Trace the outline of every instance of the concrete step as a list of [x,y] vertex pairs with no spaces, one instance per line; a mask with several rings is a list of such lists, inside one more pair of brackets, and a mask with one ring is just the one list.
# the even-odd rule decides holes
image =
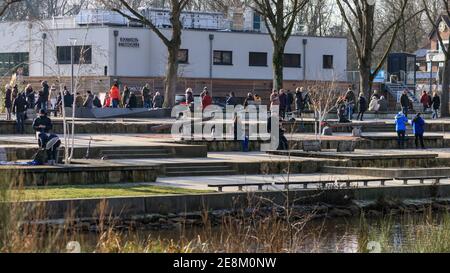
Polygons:
[[150,154],[140,153],[141,154],[138,153],[134,154],[108,154],[103,156],[102,158],[106,160],[128,159],[138,159],[157,158],[166,158],[170,156],[170,154],[166,153],[162,154],[158,154],[154,153]]
[[166,172],[166,176],[169,177],[173,177],[192,176],[220,176],[237,175],[237,174],[236,170],[192,170],[190,171],[172,171]]
[[161,148],[154,148],[156,149],[149,148],[145,148],[139,149],[132,147],[122,149],[111,149],[101,150],[100,155],[102,159],[110,160],[117,159],[135,159],[158,158],[166,158],[171,156],[167,149]]
[[229,166],[227,165],[193,165],[189,166],[167,166],[166,169],[168,171],[177,171],[184,170],[188,171],[205,170],[228,170],[233,169]]
[[397,178],[400,177],[417,177],[448,176],[450,177],[450,167],[428,168],[389,168],[353,167],[337,167],[325,166],[321,168],[321,172],[328,173],[344,175],[359,175],[364,176],[387,177]]

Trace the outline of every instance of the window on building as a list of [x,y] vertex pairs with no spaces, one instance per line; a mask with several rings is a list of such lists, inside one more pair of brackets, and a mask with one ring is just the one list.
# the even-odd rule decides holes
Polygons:
[[11,75],[15,73],[17,73],[21,74],[25,76],[29,76],[29,53],[0,53],[0,75],[6,76],[7,75]]
[[334,59],[333,55],[324,55],[323,58],[323,69],[333,69],[334,67]]
[[[91,64],[92,62],[92,46],[88,45],[89,46],[75,46],[74,49],[74,64]],[[71,64],[71,46],[58,46],[57,49],[57,58],[58,64]]]
[[232,51],[214,51],[213,60],[214,65],[233,65],[232,58]]
[[250,52],[249,55],[249,66],[267,66],[267,53],[261,52]]
[[189,50],[187,49],[180,49],[178,53],[178,63],[181,64],[187,64],[189,61]]
[[253,24],[253,30],[261,30],[261,15],[259,13],[255,12],[254,11]]
[[283,61],[283,65],[284,67],[293,68],[301,68],[301,54],[284,54]]

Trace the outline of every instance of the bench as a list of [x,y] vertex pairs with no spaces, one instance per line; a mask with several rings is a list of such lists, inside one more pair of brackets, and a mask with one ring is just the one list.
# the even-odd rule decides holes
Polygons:
[[416,181],[416,180],[420,181],[420,184],[424,184],[425,180],[434,180],[435,182],[435,184],[440,184],[440,181],[446,179],[450,179],[450,177],[448,176],[426,176],[420,177],[399,177],[394,179],[397,180],[402,180],[404,185],[408,185],[408,181]]
[[210,188],[218,188],[218,192],[223,192],[223,188],[228,187],[238,187],[239,192],[240,191],[243,191],[243,187],[256,186],[258,186],[258,190],[261,191],[263,190],[263,186],[269,186],[274,184],[272,183],[222,183],[220,184],[208,184],[207,186]]
[[284,185],[286,190],[288,190],[290,185],[302,185],[304,189],[308,189],[309,184],[310,185],[320,185],[324,188],[329,184],[334,184],[336,183],[341,184],[345,183],[347,188],[351,186],[351,184],[358,183],[363,183],[366,188],[371,182],[380,182],[381,186],[385,186],[386,181],[391,181],[394,179],[390,178],[369,178],[367,179],[354,179],[338,180],[316,181],[312,181],[308,182],[304,181],[282,182],[276,182],[275,185]]

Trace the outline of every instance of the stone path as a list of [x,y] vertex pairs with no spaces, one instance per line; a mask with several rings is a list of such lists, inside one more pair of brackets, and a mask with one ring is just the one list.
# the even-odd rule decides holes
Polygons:
[[[287,175],[255,175],[245,176],[241,175],[218,177],[182,177],[158,178],[155,185],[177,187],[186,189],[205,190],[212,190],[206,186],[209,184],[232,183],[242,184],[249,183],[267,183],[293,181],[316,182],[331,180],[362,179],[360,178],[374,178],[374,177],[367,176],[345,175],[327,174],[294,174],[289,176],[289,181]],[[386,183],[386,187],[393,186],[403,186],[408,187],[421,185],[419,181],[410,182],[408,186],[403,185],[403,181],[391,181]],[[265,190],[282,190],[285,188],[281,185],[272,185],[264,187]],[[239,189],[231,187],[232,188],[224,188],[224,192],[235,192]],[[253,191],[257,190],[257,187],[245,187],[244,190],[249,191]],[[296,186],[292,185],[290,189],[302,189],[302,185]],[[442,180],[441,184],[450,184],[450,180]],[[320,187],[319,185],[311,185],[308,187],[312,189]],[[369,187],[379,187],[376,182]],[[363,183],[359,183],[357,187],[364,187]]]

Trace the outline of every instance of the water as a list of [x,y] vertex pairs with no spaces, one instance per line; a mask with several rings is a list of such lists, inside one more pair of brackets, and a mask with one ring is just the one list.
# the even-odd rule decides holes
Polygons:
[[[441,215],[437,215],[430,224],[430,219],[422,215],[416,215],[405,217],[383,218],[365,220],[356,218],[345,219],[341,218],[337,219],[318,220],[310,221],[295,235],[295,239],[291,240],[287,230],[282,232],[276,231],[253,230],[249,236],[244,236],[242,227],[233,228],[225,227],[214,227],[209,230],[204,228],[197,227],[191,228],[182,228],[166,231],[134,231],[121,236],[123,242],[129,241],[138,242],[145,245],[149,238],[154,241],[160,240],[166,243],[172,241],[181,248],[191,242],[192,252],[274,252],[321,253],[352,253],[377,251],[386,252],[405,252],[415,239],[417,230],[440,226]],[[92,251],[97,244],[98,238],[97,234],[84,234],[80,238],[84,251]],[[276,235],[276,239],[270,238],[271,231]]]

